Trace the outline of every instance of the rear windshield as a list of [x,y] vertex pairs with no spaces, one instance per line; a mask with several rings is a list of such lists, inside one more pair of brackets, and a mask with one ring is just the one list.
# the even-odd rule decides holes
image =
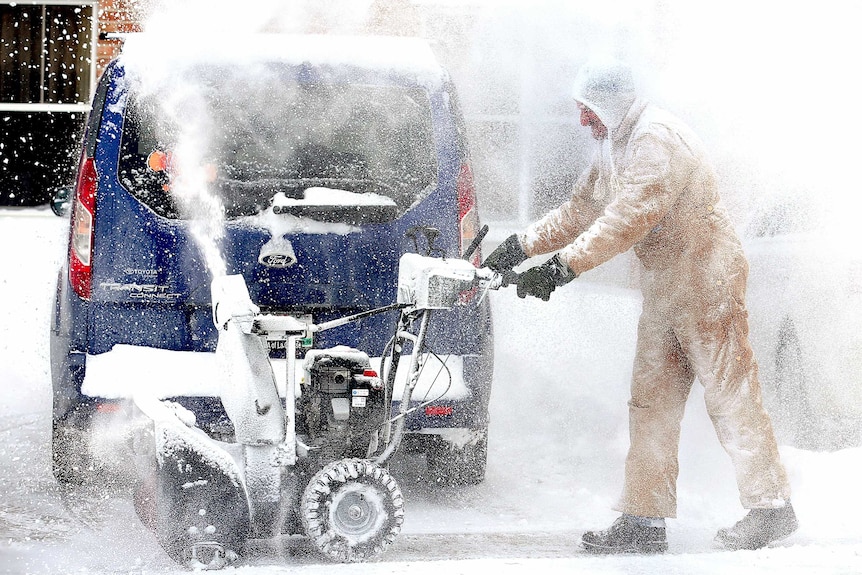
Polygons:
[[[177,180],[175,156],[194,146],[194,155],[204,166],[210,192],[221,198],[227,219],[253,215],[271,206],[275,197],[295,203],[309,203],[304,190],[325,188],[350,192],[347,196],[383,198],[385,202],[359,201],[357,209],[371,213],[365,221],[385,221],[401,214],[430,191],[437,179],[437,163],[432,136],[430,103],[424,90],[397,86],[297,82],[276,70],[237,77],[216,68],[195,71],[190,83],[198,87],[191,113],[171,110],[176,95],[163,91],[144,96],[131,93],[126,109],[118,170],[120,182],[127,190],[160,215],[171,218],[184,217],[172,195]],[[357,220],[357,212],[332,204],[301,213],[329,221]],[[193,115],[196,128],[190,131],[183,119]]]

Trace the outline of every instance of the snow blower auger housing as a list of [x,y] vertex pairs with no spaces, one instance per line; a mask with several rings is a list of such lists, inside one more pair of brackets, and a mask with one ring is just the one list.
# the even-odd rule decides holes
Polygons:
[[[423,366],[423,351],[430,312],[457,306],[459,293],[481,286],[494,287],[492,271],[474,268],[470,261],[405,254],[400,261],[396,304],[319,324],[300,316],[263,314],[251,300],[242,275],[218,277],[212,284],[213,319],[220,333],[216,349],[222,402],[236,432],[230,442],[214,439],[195,426],[194,415],[177,404],[145,397],[135,397],[136,408],[145,415],[144,438],[139,437],[142,487],[135,499],[139,514],[174,560],[193,568],[220,568],[236,558],[246,541],[288,534],[305,534],[323,555],[340,562],[364,561],[387,549],[401,530],[404,514],[404,497],[386,465],[403,440],[406,415],[411,411],[411,396]],[[395,308],[400,310],[396,331],[381,362],[379,375],[365,352],[343,346],[308,351],[299,370],[295,351],[301,338]],[[270,341],[283,341],[288,352],[283,394],[268,352]],[[397,413],[392,407],[399,361],[410,361]]]

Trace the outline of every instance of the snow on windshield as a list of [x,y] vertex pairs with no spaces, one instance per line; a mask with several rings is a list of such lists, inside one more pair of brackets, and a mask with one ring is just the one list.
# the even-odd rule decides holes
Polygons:
[[394,206],[395,202],[390,198],[379,194],[367,193],[362,194],[344,190],[319,187],[310,187],[305,190],[302,198],[288,198],[281,191],[273,197],[273,207],[288,205],[299,205],[306,204],[335,206],[336,205],[354,206],[369,205],[385,205]]

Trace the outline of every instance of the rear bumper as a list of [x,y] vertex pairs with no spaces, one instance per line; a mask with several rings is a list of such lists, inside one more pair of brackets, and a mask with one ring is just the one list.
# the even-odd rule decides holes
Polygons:
[[[205,429],[224,429],[226,415],[219,399],[216,354],[208,352],[177,351],[139,346],[117,345],[107,353],[86,356],[86,370],[81,386],[81,397],[85,403],[118,403],[139,395],[178,401],[196,414],[199,425]],[[412,396],[411,411],[405,420],[408,433],[441,433],[448,429],[477,430],[487,427],[487,395],[484,381],[474,381],[485,376],[474,367],[480,356],[450,355],[442,359],[429,354]],[[392,412],[398,414],[409,361],[405,359],[399,365],[393,397]],[[283,398],[287,387],[286,360],[270,358],[279,392]],[[296,381],[301,381],[304,376],[300,360],[297,364]],[[372,366],[379,368],[381,358],[371,358]]]
[[[214,353],[217,336],[208,307],[194,308],[178,306],[109,304],[81,300],[72,292],[64,269],[59,272],[51,337],[51,355],[55,421],[84,428],[99,404],[117,404],[139,393],[164,399],[171,398],[188,405],[203,420],[224,428],[224,410],[219,399]],[[440,360],[431,359],[413,395],[412,407],[418,407],[406,419],[408,433],[422,430],[459,428],[478,429],[487,427],[487,413],[493,369],[493,343],[489,303],[470,305],[432,318],[428,336],[429,345],[447,365],[441,370]],[[382,353],[391,331],[390,318],[382,315],[362,320],[361,329],[345,332],[340,327],[317,335],[314,346],[325,348],[344,343],[373,355]],[[271,358],[282,397],[286,386],[286,363],[284,359]],[[394,394],[396,414],[405,376],[401,376]]]

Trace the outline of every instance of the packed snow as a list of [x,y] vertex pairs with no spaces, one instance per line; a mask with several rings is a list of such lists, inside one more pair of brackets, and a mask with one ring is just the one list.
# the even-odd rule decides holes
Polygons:
[[[81,389],[86,395],[113,399],[126,398],[143,393],[159,398],[175,397],[179,395],[198,397],[218,395],[218,366],[215,353],[202,353],[168,350],[120,344],[107,353],[87,357],[87,372]],[[445,367],[442,359],[425,353],[423,360],[425,367],[419,376],[413,394],[415,398],[435,399],[444,397],[453,400],[467,397],[469,393],[463,377],[463,359],[459,356],[445,358]],[[283,359],[271,359],[277,387],[281,397],[285,395],[287,372],[287,362]],[[396,397],[400,397],[407,377],[407,367],[399,363],[394,392]],[[298,363],[295,367],[295,381],[302,382],[305,375],[304,366]],[[372,367],[379,371],[381,357],[371,358]],[[117,372],[127,374],[122,378],[117,378]]]
[[320,187],[309,187],[304,192],[304,197],[300,199],[287,198],[283,192],[278,192],[273,198],[272,203],[273,207],[304,205],[339,206],[366,206],[370,205],[383,206],[396,206],[395,202],[389,197],[373,193],[359,193],[343,190]]

